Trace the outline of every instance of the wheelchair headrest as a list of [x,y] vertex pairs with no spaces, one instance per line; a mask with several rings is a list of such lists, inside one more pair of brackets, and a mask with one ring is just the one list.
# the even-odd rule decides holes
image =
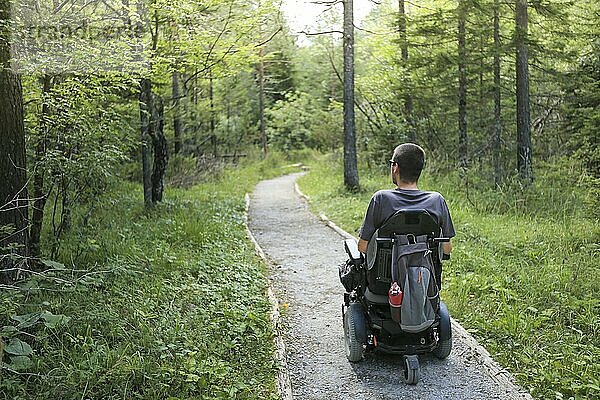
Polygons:
[[396,234],[411,234],[416,236],[423,235],[430,235],[436,237],[440,235],[440,227],[437,221],[427,210],[421,209],[415,210],[400,210],[387,219],[384,223],[378,230],[378,237],[390,237]]

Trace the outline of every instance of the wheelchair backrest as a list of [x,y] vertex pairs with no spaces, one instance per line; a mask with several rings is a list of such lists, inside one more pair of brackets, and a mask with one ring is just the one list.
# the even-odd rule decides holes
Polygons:
[[[439,237],[441,233],[441,229],[436,219],[426,210],[419,209],[417,210],[402,210],[398,211],[386,220],[382,226],[376,231],[369,243],[367,255],[367,276],[369,290],[376,294],[386,295],[392,281],[391,271],[392,257],[392,251],[393,243],[378,239],[392,238],[396,235],[413,235],[415,239],[420,238],[421,240],[425,237],[430,238]],[[437,248],[427,241],[427,245],[431,247],[431,249],[434,254],[434,260],[437,259]]]

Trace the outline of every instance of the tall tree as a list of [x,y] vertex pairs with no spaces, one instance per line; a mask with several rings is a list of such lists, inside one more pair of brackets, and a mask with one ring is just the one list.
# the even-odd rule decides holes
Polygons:
[[494,123],[492,139],[492,160],[494,172],[494,182],[496,187],[498,187],[501,179],[500,164],[500,149],[502,125],[501,112],[501,86],[500,43],[500,5],[499,0],[494,0],[493,7],[493,30],[494,52],[493,58],[494,82]]
[[174,143],[174,153],[177,154],[181,153],[182,142],[183,124],[182,126],[181,97],[182,97],[180,85],[181,77],[179,71],[175,70],[172,74],[172,87],[173,109],[173,121]]
[[152,126],[151,135],[154,156],[152,173],[151,177],[152,187],[152,203],[161,202],[165,185],[164,181],[168,159],[168,148],[166,138],[164,134],[164,105],[161,97],[153,93],[151,113]]
[[[152,17],[149,22],[151,39],[151,56],[146,77],[141,77],[139,98],[140,102],[140,120],[142,155],[143,185],[144,201],[146,207],[151,207],[154,203],[162,201],[162,196],[164,188],[164,180],[168,158],[167,144],[164,134],[164,109],[162,100],[159,95],[153,93],[152,84],[153,63],[156,62],[153,58],[157,52],[159,39],[159,31],[161,24],[161,20],[159,16],[159,8],[155,0],[152,4]],[[152,172],[150,159],[152,154],[154,155]]]
[[215,130],[215,115],[214,92],[214,79],[212,75],[210,75],[208,80],[209,86],[209,134],[212,150],[212,155],[217,158],[218,154],[218,150],[217,146],[218,142]]
[[152,120],[153,99],[152,92],[152,84],[150,79],[146,78],[142,78],[140,82],[140,92],[139,96],[140,112],[141,145],[142,163],[143,184],[144,204],[148,209],[153,206],[152,197],[151,154]]
[[[0,269],[10,268],[15,264],[15,260],[6,254],[13,252],[23,256],[27,256],[28,232],[28,211],[24,119],[22,89],[20,76],[11,69],[10,23],[11,11],[11,0],[0,0],[0,183],[0,238]],[[7,279],[14,278],[14,274],[1,274],[0,279]],[[10,232],[3,228],[10,227]]]
[[[406,74],[405,81],[410,81],[409,76],[410,73],[408,67],[409,50],[407,32],[407,16],[405,6],[405,0],[399,0],[399,6],[398,27],[400,39],[401,57]],[[410,85],[409,87],[405,87],[404,104],[404,109],[406,121],[408,125],[408,140],[411,142],[415,142],[416,138],[413,116],[413,100]]]
[[344,141],[344,183],[346,188],[350,190],[357,190],[359,187],[359,180],[357,163],[356,144],[355,125],[354,102],[354,33],[353,0],[344,0],[343,36],[344,58]]
[[39,257],[41,253],[40,248],[40,244],[45,205],[48,195],[45,191],[44,186],[45,170],[41,164],[42,158],[45,156],[48,139],[50,106],[49,98],[51,94],[50,91],[54,83],[55,78],[45,73],[42,77],[42,102],[40,124],[39,132],[40,136],[37,140],[35,155],[35,160],[36,166],[33,172],[33,193],[34,197],[30,231],[30,252],[33,257]]
[[267,153],[267,138],[266,134],[265,113],[265,85],[264,62],[264,49],[261,47],[259,51],[258,72],[259,94],[259,117],[261,140],[261,146],[264,157]]
[[532,169],[532,164],[530,122],[529,85],[529,70],[528,66],[529,62],[528,49],[528,27],[527,0],[516,0],[515,5],[515,36],[516,58],[516,101],[517,105],[516,109],[517,131],[517,167],[520,177],[525,184],[530,184],[533,178]]
[[458,79],[459,83],[458,92],[458,122],[459,132],[458,149],[459,167],[466,168],[468,164],[468,145],[467,122],[467,67],[466,36],[465,27],[467,16],[467,9],[466,0],[459,0],[457,9],[458,15]]

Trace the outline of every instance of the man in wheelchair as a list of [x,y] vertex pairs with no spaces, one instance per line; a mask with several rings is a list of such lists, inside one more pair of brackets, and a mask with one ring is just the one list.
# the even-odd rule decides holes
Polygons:
[[[418,189],[417,184],[425,163],[425,157],[424,150],[418,145],[411,143],[405,143],[396,147],[390,161],[390,173],[392,181],[397,187],[392,190],[380,190],[373,195],[369,204],[363,224],[359,234],[358,249],[363,253],[367,253],[367,246],[376,229],[382,226],[385,221],[399,210],[409,210],[422,209],[427,211],[435,217],[442,230],[442,236],[449,238],[455,237],[455,233],[448,207],[444,199],[439,193],[422,191]],[[449,255],[452,248],[450,241],[443,244],[443,253]]]
[[455,233],[448,207],[444,199],[439,193],[419,190],[417,184],[425,162],[425,153],[419,145],[406,143],[396,147],[390,161],[390,174],[396,189],[378,191],[371,198],[363,224],[360,230],[358,243],[350,239],[345,242],[345,247],[350,259],[339,273],[346,290],[343,307],[345,348],[348,359],[354,362],[361,360],[365,350],[378,350],[404,356],[402,379],[406,382],[413,385],[418,382],[420,370],[417,354],[432,352],[437,358],[446,358],[450,353],[452,345],[450,319],[446,306],[438,297],[441,286],[441,259],[448,259],[452,248],[450,241]]

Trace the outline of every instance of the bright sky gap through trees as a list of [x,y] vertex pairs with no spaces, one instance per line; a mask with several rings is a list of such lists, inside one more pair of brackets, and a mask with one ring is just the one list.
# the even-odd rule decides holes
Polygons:
[[[315,2],[310,0],[284,0],[282,6],[286,18],[294,33],[298,33],[303,31],[312,32],[315,28],[323,13],[329,7],[322,4],[315,4]],[[374,3],[369,0],[356,0],[354,3],[354,11],[355,25],[361,22],[369,13]],[[301,35],[298,42],[301,44],[305,42],[306,38]],[[341,15],[342,11],[341,3],[335,6]]]

